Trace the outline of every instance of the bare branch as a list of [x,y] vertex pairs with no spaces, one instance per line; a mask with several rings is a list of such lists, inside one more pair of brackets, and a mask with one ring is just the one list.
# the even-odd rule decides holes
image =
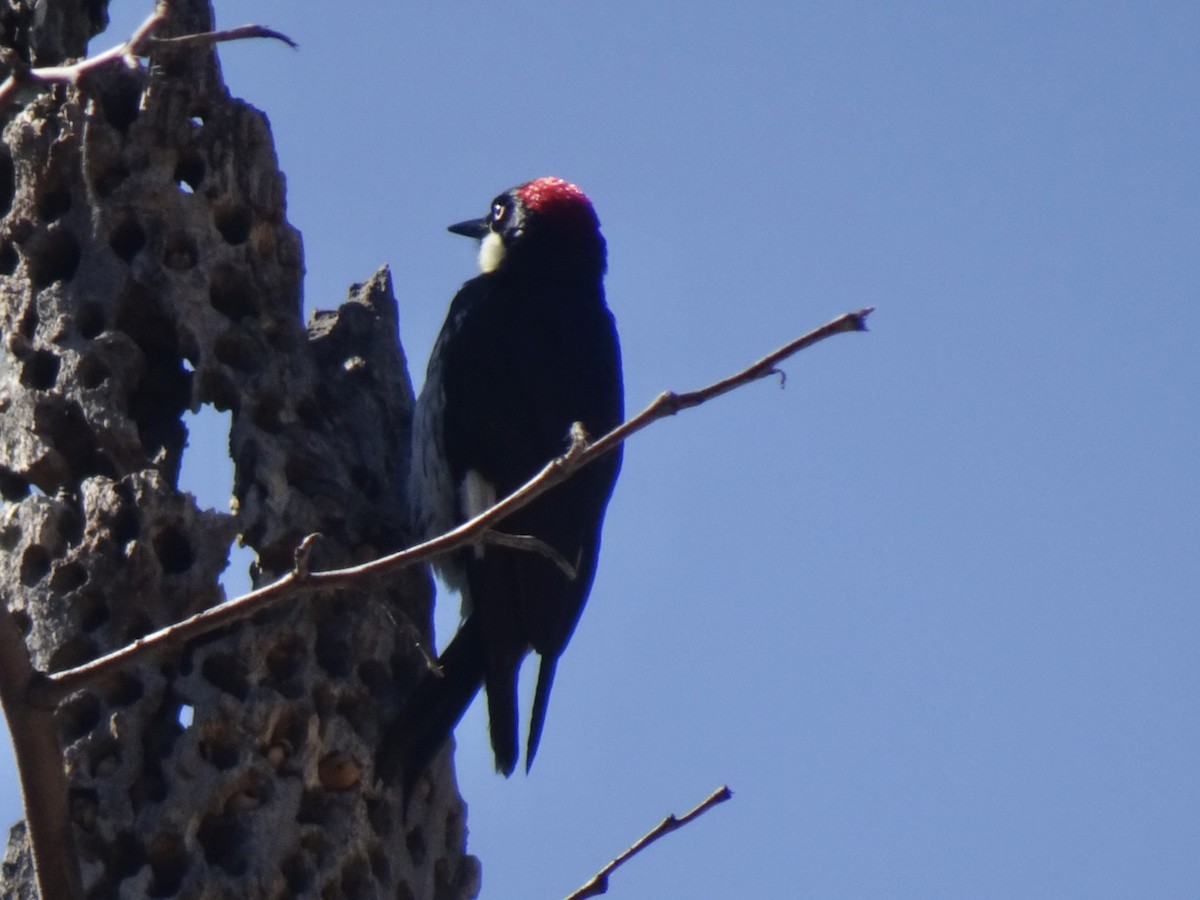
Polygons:
[[50,675],[45,679],[29,685],[27,701],[34,705],[54,705],[74,692],[84,689],[161,651],[249,617],[273,603],[286,597],[294,597],[309,584],[295,572],[291,572],[269,585],[225,602],[166,627],[150,633],[117,650],[77,667]]
[[20,88],[27,85],[78,84],[83,75],[119,60],[132,69],[140,68],[140,60],[157,47],[171,47],[186,48],[209,46],[222,42],[252,38],[267,38],[281,41],[294,48],[299,45],[280,32],[257,25],[245,25],[230,29],[166,38],[157,37],[155,33],[167,17],[169,11],[166,2],[160,2],[154,13],[149,16],[126,42],[70,65],[32,68],[14,54],[9,54],[6,61],[11,68],[10,74],[0,86],[0,107],[7,103]]
[[43,677],[33,667],[20,631],[7,609],[0,609],[0,697],[9,726],[21,791],[28,836],[39,896],[43,898],[82,898],[82,884],[75,846],[70,833],[68,785],[52,709],[35,707],[26,701],[30,684]]
[[732,791],[725,785],[714,792],[700,804],[682,816],[668,815],[654,828],[631,846],[608,863],[585,884],[565,898],[565,900],[582,900],[607,893],[609,876],[618,868],[660,838],[684,826],[717,805],[732,798]]
[[735,374],[700,389],[684,393],[664,392],[639,413],[591,444],[578,422],[571,430],[569,450],[547,464],[524,485],[476,517],[439,536],[408,549],[360,565],[317,573],[308,572],[304,564],[271,584],[225,602],[145,636],[127,646],[81,666],[54,674],[30,686],[28,702],[52,705],[69,695],[166,648],[177,646],[216,629],[248,618],[275,602],[309,592],[351,587],[368,578],[380,578],[473,543],[489,540],[494,526],[567,478],[657,420],[701,404],[751,382],[770,376],[781,361],[835,334],[866,330],[866,319],[874,308],[867,308],[841,316],[778,349]]
[[166,18],[169,12],[169,7],[166,0],[161,0],[156,6],[155,11],[137,28],[132,36],[123,45],[119,45],[100,55],[100,57],[121,55],[136,56],[145,56],[145,47],[159,26]]

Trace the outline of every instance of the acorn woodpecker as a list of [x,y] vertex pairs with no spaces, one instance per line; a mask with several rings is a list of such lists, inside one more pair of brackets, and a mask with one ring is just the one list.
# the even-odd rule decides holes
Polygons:
[[[618,336],[605,300],[606,245],[590,200],[576,185],[547,176],[497,195],[485,217],[450,226],[450,232],[478,239],[480,275],[466,282],[454,298],[432,354],[415,412],[409,493],[415,527],[422,538],[439,534],[476,515],[520,486],[569,446],[571,425],[579,421],[592,438],[606,433],[623,420],[623,391]],[[428,676],[407,702],[400,718],[399,757],[380,761],[381,772],[402,765],[410,784],[442,745],[482,683],[486,689],[491,740],[497,770],[511,775],[518,758],[517,679],[521,661],[533,649],[541,658],[526,748],[527,772],[537,751],[557,662],[577,624],[595,575],[603,517],[620,465],[620,448],[587,466],[496,526],[501,533],[533,536],[554,551],[479,544],[442,557],[435,563],[446,583],[461,594],[463,622],[439,660],[441,673]],[[384,753],[396,755],[397,746],[385,744]]]

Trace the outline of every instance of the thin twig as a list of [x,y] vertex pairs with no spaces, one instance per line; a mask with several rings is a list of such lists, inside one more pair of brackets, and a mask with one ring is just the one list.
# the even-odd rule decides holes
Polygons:
[[645,409],[591,444],[579,423],[571,428],[571,445],[563,455],[551,461],[522,486],[474,518],[441,535],[410,548],[360,565],[322,572],[292,571],[269,585],[223,603],[138,639],[129,645],[83,665],[48,676],[30,687],[29,703],[53,705],[73,693],[167,648],[179,645],[221,627],[246,619],[275,602],[305,593],[353,587],[368,578],[379,578],[484,539],[497,523],[570,477],[575,471],[591,463],[655,421],[699,405],[746,384],[770,376],[781,361],[819,342],[840,333],[866,330],[866,319],[874,309],[867,308],[843,315],[776,350],[737,373],[698,390],[684,393],[663,392]]
[[682,816],[668,815],[654,828],[631,846],[608,863],[587,882],[564,899],[567,900],[581,900],[607,893],[609,876],[618,868],[660,838],[679,829],[717,805],[732,798],[732,791],[725,785],[714,792],[700,804]]
[[535,552],[544,556],[556,566],[569,581],[574,581],[578,576],[577,568],[563,556],[560,552],[548,543],[532,535],[520,534],[512,534],[496,531],[490,531],[484,535],[483,543],[520,550]]
[[180,36],[168,38],[152,37],[151,42],[152,47],[163,46],[184,47],[209,46],[215,43],[254,38],[263,38],[281,41],[294,49],[298,49],[298,43],[282,33],[256,24],[249,24],[228,29]]

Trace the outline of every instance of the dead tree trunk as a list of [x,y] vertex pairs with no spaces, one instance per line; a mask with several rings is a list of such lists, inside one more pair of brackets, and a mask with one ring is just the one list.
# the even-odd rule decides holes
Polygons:
[[[284,184],[264,115],[228,95],[212,50],[158,50],[142,73],[116,65],[90,74],[76,87],[30,88],[3,115],[0,185],[0,598],[21,630],[34,669],[50,673],[84,662],[223,599],[218,580],[235,535],[256,551],[258,583],[288,571],[301,538],[319,532],[312,568],[349,564],[398,548],[408,541],[402,498],[412,394],[397,336],[397,314],[386,270],[352,291],[347,303],[304,326],[301,315],[303,260],[300,236],[286,221]],[[419,646],[429,646],[431,595],[427,577],[413,573],[394,581],[294,602],[70,697],[54,712],[69,782],[71,831],[87,897],[471,897],[477,890],[477,864],[465,854],[465,815],[445,753],[421,796],[408,803],[373,777],[376,739],[426,664]],[[181,415],[204,404],[231,411],[236,514],[202,510],[176,484],[187,435]],[[96,4],[50,1],[46,17],[0,11],[3,38],[25,61],[44,66],[79,56],[101,23],[88,18]],[[14,828],[1,882],[6,896],[32,896],[24,830]],[[173,3],[170,34],[196,33],[212,27],[207,0]],[[193,710],[190,727],[179,724],[184,706]]]

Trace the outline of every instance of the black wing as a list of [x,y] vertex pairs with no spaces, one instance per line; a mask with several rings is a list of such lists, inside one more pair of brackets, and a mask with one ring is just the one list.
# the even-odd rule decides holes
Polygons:
[[[623,413],[620,354],[615,327],[598,284],[581,298],[577,285],[561,288],[530,286],[519,306],[501,304],[496,298],[517,295],[512,286],[498,292],[499,276],[483,275],[464,285],[450,311],[455,331],[447,343],[443,372],[445,449],[450,470],[456,485],[472,470],[493,486],[498,499],[517,488],[568,446],[570,425],[579,420],[591,436],[601,435],[620,423]],[[618,449],[504,521],[501,531],[532,535],[549,544],[577,570],[573,580],[544,555],[490,545],[485,552],[464,551],[461,558],[484,643],[484,665],[493,745],[499,770],[511,772],[517,757],[516,681],[519,664],[530,646],[543,657],[527,752],[527,766],[536,751],[556,662],[577,624],[593,580],[604,512],[621,462]]]
[[[567,447],[569,426],[580,420],[593,438],[615,427],[623,417],[620,352],[615,329],[598,284],[588,292],[572,288],[562,292],[530,285],[523,295],[494,272],[468,281],[454,298],[439,341],[441,383],[432,386],[443,393],[442,428],[447,463],[455,486],[472,470],[492,484],[498,498],[514,490]],[[557,660],[577,624],[594,576],[603,516],[620,464],[619,448],[514,515],[500,527],[509,533],[532,534],[551,545],[577,569],[573,580],[543,556],[489,545],[481,556],[473,550],[460,551],[456,563],[464,572],[474,609],[439,659],[443,674],[423,679],[382,741],[377,760],[378,773],[388,782],[402,766],[408,793],[465,711],[482,681],[487,687],[491,737],[498,770],[511,774],[518,756],[516,684],[520,662],[532,646],[542,657],[527,746],[527,768],[537,750]],[[518,309],[504,308],[503,297],[522,297]]]

